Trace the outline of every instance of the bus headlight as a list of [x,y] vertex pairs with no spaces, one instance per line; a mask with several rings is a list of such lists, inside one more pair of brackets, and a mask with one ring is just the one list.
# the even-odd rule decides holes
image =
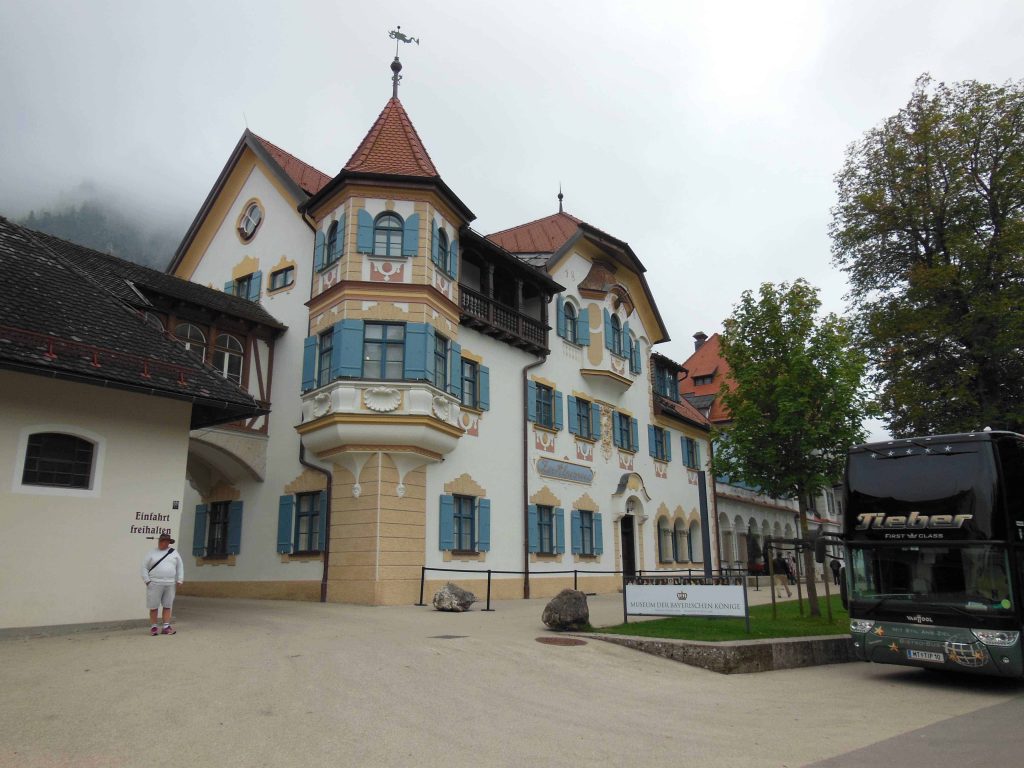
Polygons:
[[875,620],[855,619],[851,619],[850,624],[850,630],[854,633],[865,633],[871,630],[875,624]]
[[1011,646],[1017,643],[1020,633],[1018,631],[973,629],[972,631],[976,638],[986,645],[991,646],[998,646],[1002,647]]

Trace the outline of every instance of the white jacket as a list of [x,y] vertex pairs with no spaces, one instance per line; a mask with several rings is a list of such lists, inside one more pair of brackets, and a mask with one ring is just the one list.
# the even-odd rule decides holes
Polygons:
[[[176,550],[167,555],[167,550],[161,550],[157,548],[149,551],[143,561],[141,571],[142,577],[145,582],[153,582],[161,584],[172,584],[176,582],[182,582],[184,577],[184,570],[183,561],[180,555]],[[150,570],[149,569],[163,558],[161,562]]]

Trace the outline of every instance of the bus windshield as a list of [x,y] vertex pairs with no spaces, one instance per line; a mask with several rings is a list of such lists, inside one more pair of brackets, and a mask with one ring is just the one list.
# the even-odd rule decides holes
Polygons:
[[899,610],[912,610],[916,607],[965,611],[1008,613],[1013,605],[1005,550],[994,546],[929,546],[856,547],[851,549],[851,599]]

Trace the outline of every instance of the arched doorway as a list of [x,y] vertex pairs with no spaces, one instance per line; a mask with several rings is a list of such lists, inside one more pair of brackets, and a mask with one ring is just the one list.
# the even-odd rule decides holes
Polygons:
[[622,571],[626,577],[634,576],[636,572],[636,541],[638,532],[636,525],[636,515],[640,513],[641,503],[635,496],[626,500],[626,513],[620,518],[620,548],[622,563]]

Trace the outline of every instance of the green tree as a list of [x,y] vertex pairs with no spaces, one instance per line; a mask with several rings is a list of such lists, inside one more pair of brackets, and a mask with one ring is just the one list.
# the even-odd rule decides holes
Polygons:
[[987,427],[1024,430],[1024,131],[1024,80],[997,86],[970,81],[936,85],[926,74],[918,79],[908,104],[849,148],[843,169],[837,174],[838,200],[831,225],[834,263],[848,274],[860,338],[870,359],[877,400],[889,428],[895,435],[966,431]]
[[[756,486],[771,497],[797,498],[800,511],[800,534],[805,540],[809,536],[807,514],[810,499],[841,477],[848,447],[864,441],[863,419],[870,409],[862,384],[866,359],[855,343],[848,323],[832,313],[821,317],[818,290],[802,279],[790,284],[762,284],[758,294],[745,290],[721,336],[721,351],[731,371],[721,397],[732,418],[727,430],[716,435],[715,470]],[[812,616],[820,615],[811,550],[804,551],[804,567]]]

